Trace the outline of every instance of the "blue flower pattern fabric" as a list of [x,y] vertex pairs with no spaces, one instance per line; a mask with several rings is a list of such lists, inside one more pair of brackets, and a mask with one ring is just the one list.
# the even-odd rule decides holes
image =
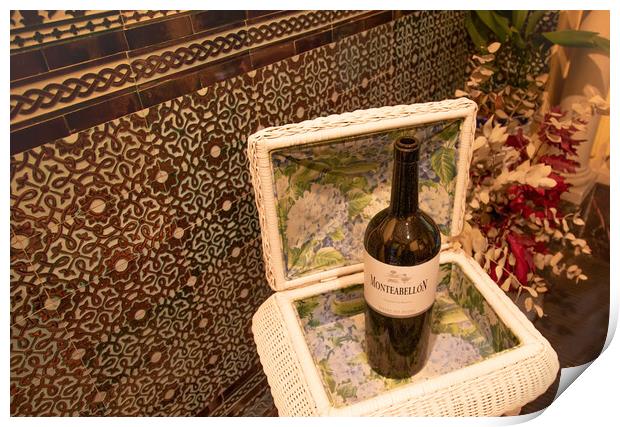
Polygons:
[[404,136],[414,136],[422,142],[419,167],[419,200],[421,209],[432,215],[446,238],[450,232],[453,210],[461,119],[457,119],[311,145],[295,146],[274,150],[271,154],[278,219],[286,278],[291,279],[333,268],[362,262],[363,236],[368,221],[379,211],[388,206],[390,197],[393,141]]
[[432,315],[431,349],[429,358],[422,371],[408,379],[396,380],[383,377],[372,370],[368,364],[364,350],[364,302],[362,285],[356,285],[296,301],[295,308],[311,354],[320,374],[326,392],[333,406],[340,407],[367,399],[399,386],[432,378],[478,362],[518,345],[518,341],[509,329],[502,323],[472,283],[457,265],[446,263],[441,266],[440,282]]

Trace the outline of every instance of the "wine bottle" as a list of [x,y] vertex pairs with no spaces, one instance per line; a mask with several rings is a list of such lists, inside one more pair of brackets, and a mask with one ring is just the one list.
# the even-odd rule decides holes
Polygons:
[[394,143],[394,159],[390,206],[378,213],[369,221],[364,238],[364,296],[366,301],[365,340],[366,352],[370,366],[381,375],[392,378],[404,378],[412,376],[421,369],[428,354],[428,343],[430,332],[430,315],[434,301],[439,272],[439,254],[441,246],[440,230],[430,216],[418,208],[418,176],[419,142],[412,138],[402,138]]

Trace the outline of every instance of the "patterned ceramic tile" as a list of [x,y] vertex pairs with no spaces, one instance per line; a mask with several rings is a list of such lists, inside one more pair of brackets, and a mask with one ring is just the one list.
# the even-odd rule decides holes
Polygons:
[[259,370],[248,378],[242,385],[238,387],[236,392],[226,398],[223,404],[210,414],[213,416],[230,416],[257,417],[270,416],[275,409],[267,379],[259,365]]
[[157,162],[160,175],[157,190],[170,198],[169,205],[176,210],[177,215],[195,215],[194,219],[205,218],[213,211],[220,208],[230,209],[230,202],[250,191],[249,171],[245,157],[245,144],[247,137],[258,126],[252,111],[252,80],[247,75],[218,83],[191,95],[181,97],[152,108],[148,116],[152,132],[157,134],[161,141]]
[[[112,415],[153,415],[159,405],[168,405],[180,395],[180,388],[186,378],[194,375],[200,361],[192,351],[191,342],[188,338],[195,315],[192,305],[193,287],[186,284],[158,304],[138,299],[128,303],[125,322],[119,322],[119,328],[106,336],[92,348],[92,358],[85,359],[85,365],[91,367],[99,389],[107,392],[106,401]],[[75,345],[80,345],[86,340],[79,340]],[[208,342],[202,345],[208,348]]]
[[105,407],[102,402],[102,394],[97,390],[94,380],[89,374],[89,370],[82,365],[82,352],[67,339],[64,322],[55,317],[53,307],[48,307],[36,314],[11,326],[11,385],[21,392],[15,394],[11,403],[11,415],[57,416],[93,415],[105,413]]
[[76,69],[70,67],[64,73],[46,73],[42,75],[33,82],[26,79],[25,83],[11,87],[10,102],[10,111],[11,124],[20,124],[24,122],[42,121],[45,114],[67,107],[73,106],[75,110],[82,106],[86,106],[86,101],[90,105],[97,103],[94,99],[104,94],[110,98],[116,94],[121,94],[134,86],[136,79],[130,64],[123,54],[107,57],[104,64],[89,62],[83,67]]
[[262,366],[259,364],[249,370],[244,376],[240,378],[230,387],[231,391],[223,393],[223,403],[214,410],[209,413],[210,416],[225,416],[229,415],[231,409],[241,400],[250,393],[260,384],[266,381],[266,377],[262,370]]
[[10,254],[10,261],[11,265],[10,274],[10,295],[11,325],[23,320],[44,307],[45,302],[48,297],[40,281],[34,272],[34,268],[30,261],[30,257],[24,248],[30,244],[28,237],[23,241],[11,231]]
[[[255,354],[251,337],[247,333],[250,317],[258,304],[266,298],[265,283],[255,276],[263,273],[258,244],[250,244],[247,248],[222,260],[221,266],[213,272],[178,282],[187,283],[173,297],[155,306],[144,314],[144,324],[140,327],[125,327],[106,344],[114,353],[106,353],[104,359],[118,367],[118,376],[106,371],[97,382],[99,389],[111,388],[111,399],[109,406],[112,412],[117,415],[148,414],[184,414],[202,409],[211,398],[225,388],[228,378],[238,378],[248,367],[242,362],[248,358],[246,354]],[[174,396],[176,403],[161,407],[162,387],[172,387],[168,382],[170,375],[177,379],[175,385],[184,384],[176,392],[170,391],[170,401]],[[250,298],[257,303],[250,303]]]
[[262,127],[276,126],[288,123],[306,120],[322,115],[321,105],[334,94],[337,69],[337,65],[334,60],[336,56],[336,46],[332,44],[308,52],[276,63],[257,70],[255,81],[257,96],[262,102],[258,103],[259,111],[259,119]]
[[120,11],[123,22],[125,26],[129,26],[133,25],[140,24],[153,20],[174,16],[185,11],[181,10],[122,10]]
[[[31,160],[38,165],[48,162],[50,168],[33,169],[29,156],[17,165],[13,184],[25,197],[19,198],[14,194],[16,201],[13,207],[14,217],[14,230],[17,237],[27,236],[28,248],[36,273],[48,288],[63,287],[67,290],[79,283],[90,283],[106,274],[126,274],[134,268],[136,254],[154,247],[169,234],[175,233],[171,227],[178,219],[166,196],[158,194],[157,180],[161,175],[155,155],[160,148],[146,138],[144,129],[136,131],[129,119],[123,119],[80,135],[67,151],[65,140],[44,146]],[[27,180],[30,170],[41,173],[41,180]],[[142,126],[143,120],[138,116],[136,126]],[[47,189],[55,185],[57,189],[53,193]]]
[[[250,417],[258,417],[275,416],[274,411],[275,410],[272,396],[271,396],[268,385],[267,387],[262,387],[246,400],[240,402],[239,412],[234,411],[230,414],[231,416]],[[266,385],[265,383],[260,385]]]
[[107,214],[104,204],[105,200],[119,197],[126,191],[138,191],[141,184],[139,173],[154,155],[152,142],[153,138],[147,131],[147,121],[139,114],[134,114],[73,135],[16,155],[11,157],[11,221],[16,234],[26,236],[38,235],[45,232],[53,232],[69,218],[89,211],[103,216]]
[[11,50],[32,46],[40,45],[61,40],[108,30],[121,27],[122,22],[118,11],[70,10],[63,11],[55,10],[44,11],[30,10],[11,10]]
[[417,11],[394,22],[394,62],[396,69],[394,85],[395,104],[424,102],[452,97],[455,89],[462,80],[468,56],[468,38],[464,25],[465,13],[448,11]]
[[372,79],[379,73],[389,69],[392,63],[393,35],[393,23],[388,23],[350,37],[337,43],[336,47],[337,53],[335,58],[337,73],[336,91],[345,92],[359,87]]
[[[306,51],[302,54],[214,84],[197,91],[11,157],[11,314],[12,336],[11,369],[11,413],[15,415],[71,414],[140,415],[197,415],[208,407],[232,414],[273,414],[269,393],[261,382],[238,383],[258,362],[251,331],[251,316],[271,292],[265,280],[259,227],[246,156],[247,137],[261,126],[271,126],[338,112],[439,95],[449,90],[461,60],[450,49],[461,52],[461,41],[452,42],[463,31],[458,13],[431,14],[426,12]],[[251,24],[257,30],[248,35],[258,46],[285,37],[283,24],[289,33],[306,32],[322,22],[319,15],[291,15],[270,15]],[[157,73],[185,67],[163,50],[134,70],[155,79]],[[224,39],[217,45],[204,44],[182,52],[188,62],[207,59],[204,49],[223,49]],[[428,64],[420,66],[412,38],[426,38],[425,49],[437,50]],[[437,80],[420,79],[421,69],[437,76]],[[344,18],[331,14],[330,23]],[[449,30],[438,29],[444,19]]]
[[[322,11],[302,11],[232,30],[224,30],[217,34],[211,34],[189,41],[182,38],[192,32],[189,17],[184,16],[152,24],[158,26],[172,26],[174,21],[182,21],[182,29],[154,31],[150,33],[142,27],[133,27],[125,33],[131,46],[139,47],[149,43],[151,39],[163,40],[176,34],[181,41],[175,45],[159,48],[155,51],[141,52],[129,61],[100,64],[93,69],[76,72],[71,76],[63,75],[12,88],[11,97],[11,118],[13,123],[19,123],[26,119],[79,102],[83,102],[119,91],[134,81],[141,84],[192,69],[198,65],[203,65],[239,54],[250,49],[255,49],[293,38],[299,38],[311,31],[329,28],[332,22],[345,20],[362,13],[358,11]],[[295,49],[291,40],[293,48],[286,56],[295,55]],[[135,31],[140,33],[134,39]]]

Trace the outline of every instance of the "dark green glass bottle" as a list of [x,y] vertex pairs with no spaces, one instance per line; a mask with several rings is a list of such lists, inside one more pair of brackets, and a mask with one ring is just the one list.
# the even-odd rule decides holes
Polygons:
[[431,217],[418,208],[418,176],[419,142],[411,138],[403,138],[394,143],[394,160],[391,199],[389,207],[376,214],[368,224],[364,238],[364,268],[365,274],[364,293],[366,301],[366,328],[365,343],[368,360],[372,368],[381,375],[392,378],[404,378],[412,376],[421,369],[428,354],[428,341],[430,333],[430,319],[438,278],[441,242],[440,231]]

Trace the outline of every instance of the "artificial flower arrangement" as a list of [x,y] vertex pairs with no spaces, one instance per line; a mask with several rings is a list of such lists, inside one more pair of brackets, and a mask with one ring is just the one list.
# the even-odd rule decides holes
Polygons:
[[468,207],[464,232],[453,243],[473,256],[504,291],[514,293],[515,302],[524,297],[522,304],[527,312],[542,317],[544,312],[540,300],[541,295],[550,289],[542,274],[545,269],[579,282],[588,279],[578,265],[564,262],[562,248],[572,248],[575,255],[592,253],[585,239],[576,238],[573,227],[585,225],[578,213],[568,211],[559,200],[570,185],[565,179],[580,166],[576,158],[577,148],[582,141],[587,122],[593,113],[607,113],[609,107],[598,93],[592,90],[586,103],[573,105],[571,111],[562,111],[558,106],[543,112],[547,74],[536,75],[526,74],[521,85],[514,85],[506,82],[500,87],[492,80],[496,70],[496,54],[502,45],[494,41],[471,58],[471,72],[463,90],[457,90],[456,96],[467,96],[479,104],[478,122],[471,168]]

